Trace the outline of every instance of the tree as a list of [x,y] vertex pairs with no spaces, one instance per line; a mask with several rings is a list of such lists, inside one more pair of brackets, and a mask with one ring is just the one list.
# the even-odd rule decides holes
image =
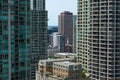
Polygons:
[[85,76],[86,71],[84,70],[82,70],[82,77],[85,78],[86,78],[86,74]]

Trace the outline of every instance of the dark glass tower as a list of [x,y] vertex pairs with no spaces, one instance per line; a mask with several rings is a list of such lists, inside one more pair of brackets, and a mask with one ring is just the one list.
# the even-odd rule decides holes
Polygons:
[[73,18],[73,46],[72,44],[73,48],[73,53],[76,53],[76,27],[77,15],[74,15]]
[[31,28],[32,26],[31,31],[31,37],[32,35],[31,42],[31,51],[32,49],[31,54],[31,79],[34,80],[35,80],[35,74],[37,70],[38,66],[39,59],[40,60],[47,59],[48,55],[47,57],[47,11],[45,9],[45,0],[33,0],[31,6],[32,4],[31,11]]
[[30,21],[29,12],[30,0],[0,0],[0,80],[29,80],[30,74],[30,41]]

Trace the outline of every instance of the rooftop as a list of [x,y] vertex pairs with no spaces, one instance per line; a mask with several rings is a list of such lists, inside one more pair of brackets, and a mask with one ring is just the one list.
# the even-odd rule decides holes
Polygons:
[[75,65],[81,65],[78,63],[74,63],[69,61],[66,61],[62,62],[54,62],[54,64],[62,65],[66,66]]
[[42,61],[44,63],[49,62],[54,62],[63,61],[67,60],[65,61],[69,60],[68,61],[73,59],[69,58],[66,58],[64,59],[51,59],[43,60],[39,60],[39,65],[40,65]]
[[68,66],[73,65],[78,65],[78,63],[74,63],[69,61],[65,61],[63,62],[53,62],[56,64]]
[[74,53],[57,53],[55,54],[62,55],[69,55],[73,56],[74,55],[78,55]]

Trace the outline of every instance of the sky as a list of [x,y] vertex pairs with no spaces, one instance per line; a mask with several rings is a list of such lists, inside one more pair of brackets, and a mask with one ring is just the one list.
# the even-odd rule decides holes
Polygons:
[[77,12],[77,0],[46,0],[46,10],[48,10],[48,17],[49,21],[48,19],[48,25],[51,26],[55,26],[53,25],[57,26],[58,24],[58,16],[61,12],[65,11],[69,11],[73,13],[74,14],[78,13]]

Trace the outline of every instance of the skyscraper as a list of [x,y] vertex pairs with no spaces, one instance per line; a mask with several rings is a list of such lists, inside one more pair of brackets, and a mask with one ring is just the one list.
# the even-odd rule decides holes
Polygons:
[[47,57],[47,11],[45,9],[45,0],[33,0],[31,4],[32,5],[31,10],[31,28],[32,26],[31,31],[31,37],[32,35],[31,42],[31,79],[34,80],[35,80],[35,72],[37,69],[37,65],[39,60],[46,59],[47,59],[48,55]]
[[29,8],[30,4],[30,0],[0,0],[0,80],[29,80],[30,78],[30,12],[29,14],[30,10]]
[[78,2],[78,7],[77,11],[78,9],[77,14],[77,21],[76,36],[77,34],[76,39],[76,52],[78,56],[77,57],[77,62],[80,63],[78,62],[82,63],[82,66],[84,70],[88,72],[89,68],[89,61],[90,57],[89,59],[90,55],[89,57],[90,43],[90,0],[78,0],[77,4]]
[[74,15],[73,18],[73,53],[76,53],[76,27],[77,19],[77,15]]
[[67,45],[67,40],[69,40],[69,44],[72,45],[73,41],[72,43],[73,39],[73,35],[72,37],[73,33],[73,13],[72,13],[68,11],[65,11],[61,13],[58,17],[58,32],[64,37],[63,42],[64,42],[64,46],[62,47],[64,47],[66,43]]
[[90,57],[91,57],[90,62],[91,62],[90,65],[91,79],[94,80],[120,80],[120,0],[91,0],[91,14],[90,19],[91,29],[91,47],[90,52],[91,50]]

